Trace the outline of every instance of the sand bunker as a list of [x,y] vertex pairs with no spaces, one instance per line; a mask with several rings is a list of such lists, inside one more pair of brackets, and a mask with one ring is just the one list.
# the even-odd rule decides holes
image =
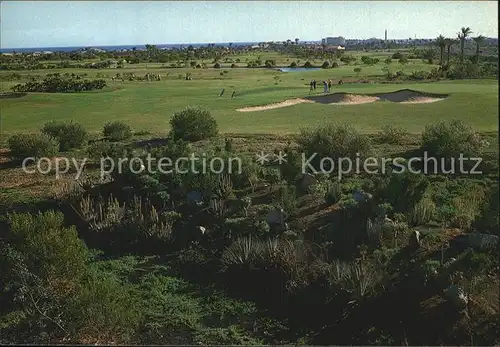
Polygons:
[[380,99],[376,96],[368,95],[353,94],[339,93],[331,94],[317,96],[313,96],[306,98],[311,101],[317,103],[335,105],[352,105],[368,103],[374,102]]
[[426,103],[440,101],[447,97],[447,95],[441,94],[434,94],[421,92],[408,89],[404,89],[389,93],[375,94],[382,101],[386,101],[402,103],[408,104],[409,103]]
[[406,89],[389,93],[371,94],[356,94],[338,93],[306,97],[287,100],[277,103],[266,105],[236,109],[240,112],[245,112],[262,111],[295,105],[301,103],[318,103],[332,105],[354,105],[370,103],[378,101],[386,101],[404,104],[429,103],[440,101],[447,97],[447,95],[439,94],[432,94]]
[[261,106],[247,107],[239,109],[237,109],[237,111],[242,112],[247,112],[260,111],[279,108],[291,106],[302,103],[311,103],[315,101],[308,100],[301,98],[295,98],[297,99],[292,99],[286,100],[282,102],[271,104]]

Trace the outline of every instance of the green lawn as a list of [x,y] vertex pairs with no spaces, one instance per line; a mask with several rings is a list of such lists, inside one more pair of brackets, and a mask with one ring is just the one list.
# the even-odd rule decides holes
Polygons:
[[[198,105],[209,109],[216,118],[222,132],[239,133],[292,133],[305,126],[318,126],[328,122],[350,123],[363,132],[375,132],[386,124],[401,126],[412,132],[420,132],[427,124],[444,119],[460,119],[482,131],[495,131],[498,126],[498,80],[467,80],[404,84],[347,84],[334,86],[334,92],[365,93],[387,92],[407,88],[422,91],[449,94],[448,98],[439,102],[427,104],[401,104],[386,102],[358,105],[339,105],[303,104],[285,108],[249,113],[240,113],[235,110],[240,107],[266,104],[309,95],[308,82],[313,78],[317,80],[347,78],[356,78],[351,65],[334,69],[304,72],[282,73],[269,69],[160,69],[157,63],[138,66],[129,66],[122,70],[82,70],[69,69],[56,71],[63,72],[87,73],[92,77],[99,73],[112,76],[118,72],[132,71],[139,75],[149,72],[160,73],[164,79],[160,82],[108,82],[109,87],[99,92],[63,94],[33,93],[20,98],[2,99],[0,104],[2,141],[14,132],[35,132],[50,120],[77,120],[92,132],[99,132],[106,121],[122,120],[130,124],[137,131],[145,130],[155,133],[163,133],[168,131],[169,120],[173,112],[188,106]],[[364,67],[359,77],[381,75],[382,64],[371,67]],[[406,71],[428,69],[433,66],[416,61],[404,67]],[[33,74],[44,75],[55,71],[42,70],[38,71],[22,71],[22,75]],[[192,72],[193,80],[187,81],[180,79],[187,72]],[[3,82],[3,89],[7,90],[16,82]],[[223,87],[227,90],[221,99],[218,94]],[[237,97],[231,101],[232,90],[237,90]],[[226,77],[220,76],[220,71],[228,70]],[[280,82],[275,84],[274,76],[280,76]],[[402,67],[394,63],[394,69]]]

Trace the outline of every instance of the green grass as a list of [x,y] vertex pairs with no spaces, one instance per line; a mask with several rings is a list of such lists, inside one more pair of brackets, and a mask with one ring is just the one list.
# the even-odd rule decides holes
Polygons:
[[[308,84],[311,79],[357,79],[352,66],[308,72],[282,73],[269,69],[224,68],[220,69],[160,69],[161,64],[141,64],[141,66],[129,65],[124,69],[108,70],[75,69],[57,70],[61,72],[88,73],[91,78],[98,73],[109,75],[132,71],[139,75],[149,72],[162,74],[162,82],[114,82],[110,80],[105,91],[65,94],[32,93],[20,98],[2,99],[0,104],[2,141],[15,132],[37,132],[46,121],[72,119],[80,122],[91,132],[100,132],[106,121],[121,120],[130,124],[134,131],[167,132],[171,115],[184,107],[197,105],[207,108],[217,119],[221,132],[230,133],[293,133],[305,126],[319,126],[327,122],[350,123],[363,132],[372,133],[378,131],[386,124],[401,126],[414,133],[421,132],[427,124],[445,119],[460,119],[481,131],[493,131],[497,129],[498,115],[498,85],[496,80],[464,80],[427,83],[383,84],[354,84],[334,85],[333,92],[365,93],[389,92],[405,88],[428,92],[449,94],[448,98],[440,102],[427,104],[402,104],[383,102],[360,105],[340,105],[303,104],[285,108],[249,113],[236,112],[237,108],[278,102],[291,98],[307,96],[309,92]],[[382,64],[370,67],[363,66],[359,78],[382,75]],[[404,67],[405,71],[428,69],[434,67],[419,61],[414,61]],[[56,70],[20,71],[23,76],[52,73]],[[178,79],[187,72],[192,72],[193,80]],[[7,90],[18,82],[3,82],[3,89]],[[226,89],[225,95],[219,99],[219,93],[222,88]],[[231,101],[232,90],[237,90],[237,97]],[[401,68],[400,64],[392,63],[392,70]],[[220,76],[220,71],[228,70],[227,76]],[[280,76],[280,82],[275,84],[274,76]],[[321,85],[316,94],[321,93]]]

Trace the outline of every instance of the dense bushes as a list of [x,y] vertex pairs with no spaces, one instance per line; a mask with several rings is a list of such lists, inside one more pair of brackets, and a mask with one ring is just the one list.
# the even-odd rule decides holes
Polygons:
[[60,146],[58,140],[48,135],[41,133],[43,134],[16,134],[9,138],[8,142],[8,146],[10,150],[10,155],[15,159],[22,160],[27,157],[33,157],[37,158],[44,157],[51,157],[57,154]]
[[499,192],[499,187],[497,183],[490,191],[488,198],[483,201],[481,206],[480,215],[474,223],[474,227],[480,231],[488,233],[496,234],[500,236],[499,225],[499,217],[500,213],[499,204],[500,199]]
[[266,68],[272,68],[276,66],[276,61],[274,60],[265,60],[264,64]]
[[112,141],[120,141],[128,139],[132,136],[132,131],[131,127],[123,122],[119,121],[109,122],[104,125],[103,133],[104,137],[105,137]]
[[391,125],[387,125],[382,128],[382,130],[378,135],[379,141],[383,143],[394,144],[398,144],[400,145],[405,143],[409,136],[409,134],[404,128],[396,127]]
[[62,213],[48,212],[40,215],[20,214],[8,215],[9,228],[5,236],[2,252],[6,257],[1,260],[1,267],[3,280],[6,285],[0,288],[2,299],[18,297],[18,301],[12,300],[10,307],[2,307],[2,312],[20,313],[19,318],[8,323],[4,332],[8,335],[10,329],[18,329],[18,335],[11,340],[15,341],[23,335],[21,331],[28,332],[31,324],[31,335],[46,334],[49,341],[56,336],[63,336],[67,327],[65,319],[69,314],[64,304],[79,292],[80,282],[85,275],[86,270],[85,263],[88,257],[87,251],[83,242],[78,239],[75,228],[64,228],[63,223],[63,217]]
[[378,63],[379,61],[379,59],[378,58],[374,58],[369,56],[362,56],[361,59],[363,63],[363,64],[370,65],[374,65]]
[[404,58],[404,55],[400,52],[395,52],[394,54],[393,52],[392,59],[397,60]]
[[48,92],[52,93],[57,92],[77,92],[103,89],[106,85],[106,81],[101,79],[95,80],[83,80],[81,76],[78,75],[74,76],[62,76],[58,73],[54,74],[50,74],[41,82],[33,81],[28,82],[23,85],[19,84],[11,88],[15,92]]
[[465,157],[475,157],[479,154],[482,144],[480,136],[469,126],[460,121],[442,121],[438,123],[426,126],[422,136],[422,151],[426,151],[429,156],[434,156],[440,158],[446,157],[449,158],[458,158],[461,153]]
[[355,57],[352,55],[343,55],[340,59],[340,61],[346,64],[348,64],[352,63],[356,61],[356,57]]
[[[138,327],[140,316],[137,310],[135,294],[113,276],[99,271],[96,267],[87,265],[92,256],[82,240],[79,240],[75,227],[65,228],[63,213],[51,211],[38,214],[13,214],[8,216],[8,230],[4,237],[5,244],[0,239],[0,249],[5,256],[0,262],[0,268],[5,285],[0,287],[2,305],[1,314],[3,322],[0,326],[0,335],[8,337],[10,342],[42,341],[51,342],[61,341],[64,336],[74,343],[80,343],[102,339],[120,342],[131,341]],[[7,320],[3,320],[9,316],[18,318]]]
[[260,61],[250,61],[249,63],[248,61],[247,67],[250,68],[257,68],[261,66]]
[[76,122],[72,121],[68,122],[63,122],[53,121],[45,124],[41,131],[45,134],[51,136],[59,141],[61,151],[77,148],[83,145],[87,137],[87,133],[83,126]]
[[216,121],[209,111],[199,108],[187,108],[174,114],[170,121],[171,129],[171,137],[176,140],[197,141],[216,136],[218,133],[218,129]]
[[[311,130],[302,130],[298,136],[297,140],[300,150],[310,156],[316,156],[311,160],[311,164],[318,170],[320,162],[324,158],[332,158],[335,162],[335,169],[339,169],[336,166],[338,158],[346,158],[355,159],[357,155],[362,156],[366,155],[371,148],[369,138],[357,132],[353,127],[344,125],[326,125],[326,126]],[[328,160],[323,163],[323,169],[328,170],[333,169]]]
[[111,158],[118,158],[123,157],[126,153],[126,149],[124,145],[120,143],[115,143],[107,141],[95,141],[90,144],[87,149],[87,153],[89,157],[97,162],[102,158],[110,157]]
[[429,181],[426,175],[420,174],[415,174],[408,172],[397,174],[393,174],[387,177],[378,177],[374,181],[374,186],[375,198],[388,203],[392,206],[395,213],[406,213],[411,211],[415,205],[422,200],[429,186]]

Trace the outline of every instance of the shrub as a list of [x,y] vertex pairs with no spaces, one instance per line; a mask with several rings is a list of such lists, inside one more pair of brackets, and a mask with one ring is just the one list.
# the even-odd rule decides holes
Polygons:
[[175,140],[181,139],[187,141],[197,141],[216,136],[218,133],[218,129],[216,121],[209,111],[199,108],[189,107],[179,112],[176,112],[170,121],[171,129],[171,137]]
[[223,227],[226,233],[233,238],[238,237],[245,237],[249,236],[258,239],[269,237],[270,228],[268,223],[264,221],[256,219],[246,218],[229,218],[224,221]]
[[51,157],[57,154],[60,146],[58,140],[46,134],[16,134],[9,138],[8,142],[8,146],[10,150],[10,156],[15,159],[21,160],[27,157],[33,157],[37,158],[44,157]]
[[85,262],[88,256],[87,249],[83,241],[79,239],[75,227],[66,228],[64,225],[64,217],[61,212],[49,211],[44,213],[34,214],[12,214],[8,216],[9,231],[7,235],[7,241],[23,254],[28,264],[33,265],[31,269],[40,278],[53,280],[53,284],[68,285],[63,280],[73,281],[84,275],[85,271]]
[[[84,244],[78,237],[76,229],[72,227],[66,228],[64,224],[64,217],[61,212],[49,211],[44,213],[34,214],[13,214],[7,215],[8,228],[3,233],[3,239],[8,243],[0,242],[0,251],[2,255],[0,262],[0,270],[3,284],[0,288],[0,296],[2,303],[2,316],[13,314],[17,315],[14,322],[3,319],[0,329],[3,338],[6,326],[14,330],[14,336],[10,342],[38,341],[43,335],[45,342],[61,334],[61,326],[65,326],[68,332],[74,333],[68,323],[68,309],[66,303],[79,293],[81,281],[87,272],[86,265],[88,258],[88,251]],[[85,308],[80,305],[79,309],[85,312]]]
[[398,144],[400,145],[405,143],[409,135],[409,133],[403,128],[390,125],[387,125],[382,128],[382,131],[378,133],[379,140],[383,143],[394,144]]
[[450,227],[462,229],[468,229],[472,226],[473,219],[470,215],[464,214],[457,214],[459,215],[455,215],[450,219],[449,224]]
[[215,63],[213,67],[218,69],[221,68],[221,64],[217,62],[218,63]]
[[14,92],[47,92],[51,93],[58,92],[77,92],[95,90],[95,89],[100,90],[106,86],[106,81],[101,79],[90,81],[82,78],[84,75],[76,76],[62,76],[58,73],[47,75],[43,81],[30,81],[24,84],[20,84],[16,85],[11,88]]
[[290,68],[296,68],[297,67],[297,63],[294,61],[290,64]]
[[96,141],[89,145],[87,149],[87,153],[92,160],[98,161],[102,158],[110,157],[111,158],[118,158],[124,155],[126,151],[124,146],[122,144],[114,143],[107,141]]
[[276,65],[275,60],[266,60],[264,64],[265,64],[265,67],[270,68],[274,67]]
[[229,153],[232,152],[233,148],[233,140],[230,138],[226,138],[225,141],[225,145],[224,147],[225,151]]
[[[370,149],[370,143],[369,138],[357,132],[353,127],[346,125],[328,125],[311,130],[301,130],[297,140],[300,150],[310,156],[316,155],[310,162],[313,167],[318,168],[317,164],[321,158],[332,158],[336,163],[339,158],[349,158],[354,159],[358,154],[361,156],[366,155]],[[323,164],[323,170],[329,170],[328,161]]]
[[313,185],[308,188],[308,192],[317,200],[320,201],[324,199],[326,195],[327,187],[327,185],[322,182],[319,182]]
[[286,154],[287,161],[281,165],[280,164],[281,175],[283,179],[290,183],[295,183],[296,179],[301,175],[302,171],[302,161],[300,153],[294,150],[288,148],[284,151]]
[[324,61],[321,67],[325,69],[330,67],[330,63],[328,61]]
[[249,346],[256,345],[263,345],[262,341],[254,338],[248,335],[248,333],[238,326],[232,325],[227,328],[208,328],[201,330],[195,333],[194,340],[198,345],[245,345]]
[[391,204],[394,208],[394,213],[407,213],[417,202],[421,201],[429,186],[429,181],[425,175],[421,174],[415,174],[405,171],[404,173],[392,174],[387,178],[378,178],[374,179],[375,186],[375,195]]
[[273,168],[265,168],[264,175],[265,180],[270,184],[271,189],[282,181],[281,173],[279,169]]
[[335,60],[332,64],[332,68],[336,68],[340,66],[339,65]]
[[362,70],[362,68],[358,67],[354,68],[353,71],[357,74],[359,74]]
[[303,66],[303,67],[307,68],[311,68],[314,66],[308,61],[306,61]]
[[237,65],[233,63],[233,65],[232,63],[230,67],[232,68],[236,68],[237,66]]
[[263,246],[261,242],[257,239],[250,236],[245,236],[236,239],[230,246],[225,249],[222,255],[221,259],[222,263],[226,266],[237,265],[250,264],[254,263],[261,258],[263,251]]
[[403,58],[403,54],[400,52],[396,52],[392,55],[392,59],[398,60],[402,58]]
[[328,186],[327,190],[325,194],[325,200],[327,204],[331,205],[335,204],[340,201],[342,194],[342,189],[341,184],[337,181],[335,181],[328,185]]
[[384,62],[386,64],[391,64],[392,63],[392,59],[389,57],[385,59]]
[[491,233],[495,233],[499,236],[499,200],[500,202],[499,193],[499,186],[495,185],[491,190],[488,197],[483,201],[483,205],[481,209],[481,212],[479,217],[474,223],[475,228],[482,232]]
[[106,336],[114,341],[118,343],[125,343],[133,338],[140,322],[141,316],[140,308],[136,293],[131,285],[120,283],[119,279],[110,276],[106,273],[101,273],[97,271],[92,271],[90,275],[86,277],[79,293],[68,302],[67,309],[71,313],[70,320],[71,328],[75,331],[74,335],[79,339],[87,339],[92,338],[97,339],[101,336]]
[[477,155],[482,145],[480,136],[470,127],[457,120],[452,121],[442,121],[436,124],[427,125],[422,135],[422,145],[421,149],[428,152],[428,156],[432,156],[440,158],[445,157],[457,157],[462,153],[464,157],[473,157]]
[[404,57],[398,60],[398,62],[402,65],[404,65],[408,63],[410,61],[406,58]]
[[104,125],[103,134],[105,137],[112,141],[120,141],[128,139],[132,136],[132,131],[131,127],[123,122],[119,121],[109,122]]
[[287,186],[282,186],[278,191],[275,203],[281,208],[288,214],[292,214],[295,212],[297,205],[296,190],[295,186],[289,185]]
[[[156,344],[167,341],[187,341],[184,339],[190,339],[190,333],[199,327],[204,314],[202,304],[198,298],[189,294],[190,286],[184,281],[172,277],[160,276],[151,273],[141,277],[140,284],[140,288],[143,300],[142,301],[143,306],[145,326],[141,337],[146,344]],[[195,251],[196,253],[188,256],[194,256],[199,259],[201,254]],[[180,332],[184,333],[181,340],[177,340],[177,336]]]
[[87,137],[87,132],[81,124],[72,121],[70,122],[63,122],[53,121],[45,124],[42,129],[42,133],[43,133],[57,139],[59,142],[61,152],[62,151],[68,150],[73,148],[77,148],[83,145]]
[[420,70],[416,71],[412,71],[412,72],[409,77],[409,79],[416,80],[424,80],[430,77],[430,73],[426,71]]
[[414,226],[424,225],[432,221],[435,216],[436,212],[436,207],[433,201],[427,198],[425,198],[420,201],[414,205],[407,216],[408,223]]
[[376,65],[374,64],[378,63],[379,59],[370,57],[371,56],[362,56],[361,59],[362,63],[368,65]]
[[340,58],[340,61],[346,64],[349,64],[356,61],[356,57],[355,57],[351,55],[345,55]]

